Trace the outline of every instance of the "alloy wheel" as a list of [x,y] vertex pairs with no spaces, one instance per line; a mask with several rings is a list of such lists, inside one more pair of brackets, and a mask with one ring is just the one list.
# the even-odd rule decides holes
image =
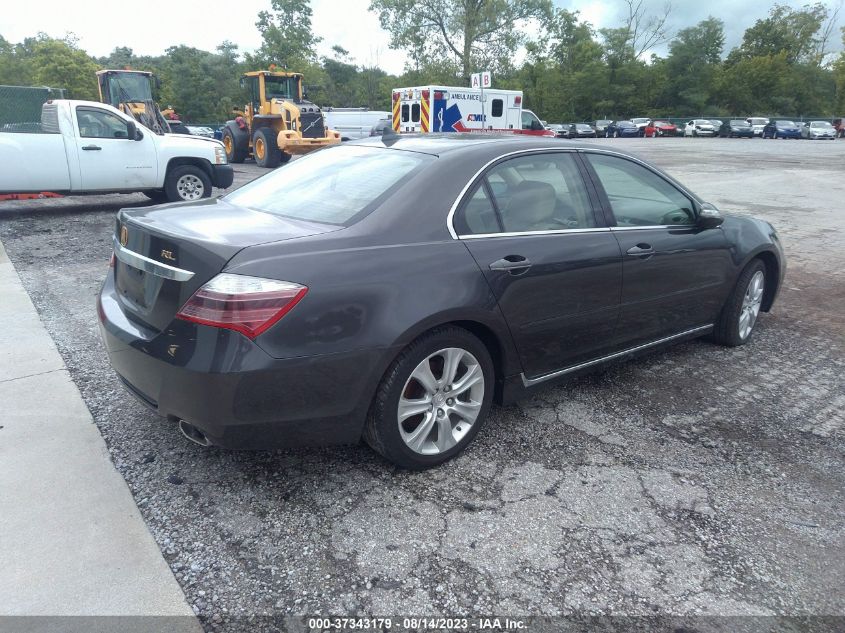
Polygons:
[[434,455],[446,452],[461,442],[476,421],[481,410],[485,391],[484,373],[476,357],[465,349],[451,347],[434,352],[417,365],[404,385],[398,404],[398,424],[401,438],[411,451],[426,455]]
[[751,278],[744,294],[739,316],[738,327],[738,332],[741,339],[744,340],[750,335],[759,313],[761,306],[764,292],[765,282],[764,272],[758,270]]
[[202,198],[204,191],[204,185],[201,179],[192,174],[186,174],[177,179],[176,187],[179,197],[183,200],[196,200]]

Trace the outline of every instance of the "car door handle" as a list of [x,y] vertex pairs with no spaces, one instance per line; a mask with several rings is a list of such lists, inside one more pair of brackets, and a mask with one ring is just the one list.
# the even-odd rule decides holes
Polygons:
[[102,149],[100,146],[92,145],[87,145],[89,146],[84,146],[83,145],[82,150],[87,151],[98,151]]
[[489,269],[493,271],[505,271],[513,275],[521,274],[527,271],[532,265],[528,259],[520,255],[509,255],[505,257],[489,264]]
[[627,255],[637,257],[645,258],[649,257],[655,253],[655,252],[650,244],[643,243],[639,243],[626,251]]

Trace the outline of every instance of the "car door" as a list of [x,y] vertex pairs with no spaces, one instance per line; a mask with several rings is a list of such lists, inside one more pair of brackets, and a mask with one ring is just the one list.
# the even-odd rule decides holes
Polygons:
[[711,324],[715,321],[722,307],[731,268],[729,244],[721,228],[700,229],[697,222],[697,206],[689,195],[660,174],[629,157],[596,152],[585,152],[584,156],[605,207],[612,233],[619,243],[623,259],[623,286],[618,331],[621,344],[637,344]]
[[484,273],[508,324],[519,352],[525,375],[530,378],[539,377],[598,356],[611,347],[617,321],[622,279],[622,259],[617,241],[594,210],[595,193],[588,189],[580,159],[574,151],[529,152],[501,161],[487,171],[465,198],[455,217],[455,229]]
[[126,120],[107,110],[89,106],[78,106],[75,110],[75,123],[77,127],[76,142],[80,173],[81,189],[85,191],[152,188],[156,185],[158,169],[155,146],[152,138],[153,132],[139,125],[142,136],[140,140],[129,139]]

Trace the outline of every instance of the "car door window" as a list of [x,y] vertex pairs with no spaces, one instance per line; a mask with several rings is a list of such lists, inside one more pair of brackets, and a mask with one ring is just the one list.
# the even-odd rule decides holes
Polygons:
[[617,226],[624,227],[632,227],[678,225],[690,225],[695,223],[695,214],[692,201],[671,184],[653,172],[632,161],[608,155],[588,153],[587,157],[596,173],[609,201]]
[[548,153],[517,157],[498,164],[486,176],[489,193],[483,186],[477,189],[465,205],[461,219],[458,224],[458,233],[473,234],[498,232],[515,233],[592,228],[596,226],[594,214],[574,156],[570,153]]
[[121,138],[126,139],[128,135],[126,122],[121,118],[109,112],[103,110],[88,108],[77,108],[77,118],[79,133],[81,137],[88,138],[110,138],[108,139]]

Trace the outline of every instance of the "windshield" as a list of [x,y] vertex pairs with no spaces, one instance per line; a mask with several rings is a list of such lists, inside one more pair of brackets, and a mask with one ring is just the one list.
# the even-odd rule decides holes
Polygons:
[[795,123],[791,121],[778,121],[776,124],[777,127],[795,127]]
[[712,125],[712,122],[709,120],[696,120],[693,122],[697,125]]
[[751,125],[766,125],[768,122],[768,120],[764,118],[752,118],[748,120]]
[[299,98],[299,94],[298,87],[299,77],[277,77],[265,75],[265,95],[267,99],[278,98],[295,100]]
[[583,130],[590,130],[592,129],[589,125],[585,124],[576,124],[576,129]]
[[729,123],[733,126],[740,127],[748,127],[751,125],[745,121],[737,120],[733,120]]
[[636,124],[639,123],[645,123],[649,122],[650,119],[646,118],[635,118],[631,120],[633,121],[632,122]]
[[810,123],[810,127],[819,128],[830,128],[834,127],[828,122],[824,121],[814,121]]
[[315,152],[293,161],[225,196],[225,200],[233,204],[285,217],[315,222],[342,225],[352,224],[357,218],[372,210],[381,197],[389,194],[391,190],[426,163],[435,158],[428,155],[375,147],[341,146]]
[[109,102],[113,107],[118,107],[120,103],[148,101],[152,100],[150,81],[150,77],[144,74],[128,73],[115,73],[108,76],[108,96]]

